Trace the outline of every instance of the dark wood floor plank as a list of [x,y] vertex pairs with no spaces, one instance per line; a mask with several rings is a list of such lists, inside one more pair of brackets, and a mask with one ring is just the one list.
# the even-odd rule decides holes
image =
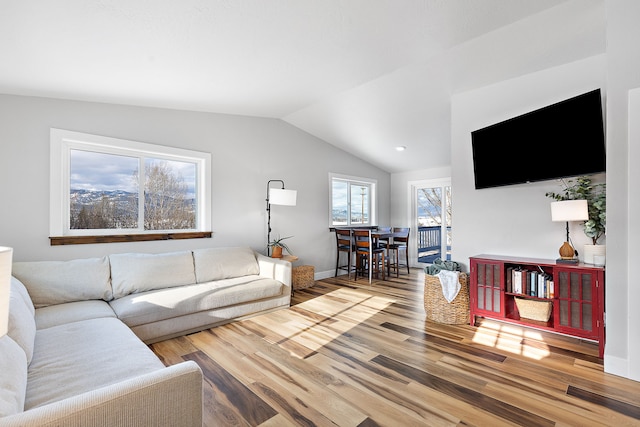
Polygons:
[[250,425],[258,425],[269,419],[277,414],[275,410],[261,399],[253,392],[229,373],[217,363],[202,352],[196,352],[184,356],[185,360],[194,360],[201,368],[205,377],[212,384],[213,384],[218,392],[223,394],[231,405],[235,408]]
[[640,425],[640,383],[604,373],[597,346],[589,341],[479,318],[476,326],[439,324],[427,321],[424,309],[424,272],[414,268],[410,273],[384,281],[350,280],[345,276],[317,281],[312,287],[296,291],[290,308],[253,317],[187,336],[149,345],[167,366],[186,359],[195,360],[205,371],[204,396],[204,426],[406,426],[487,426],[496,427],[517,425],[612,426]]
[[628,404],[617,400],[584,390],[578,388],[573,386],[568,387],[567,394],[599,405],[615,411],[640,421],[640,408],[637,406]]

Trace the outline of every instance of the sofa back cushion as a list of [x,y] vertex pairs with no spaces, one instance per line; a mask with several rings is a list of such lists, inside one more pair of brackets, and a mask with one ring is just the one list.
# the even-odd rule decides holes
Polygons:
[[109,260],[106,256],[101,258],[79,259],[68,261],[49,261],[17,262],[13,263],[12,274],[24,284],[36,308],[70,302],[97,299],[109,301],[113,298],[110,277]]
[[193,251],[193,255],[195,264],[195,272],[198,284],[211,281],[259,274],[259,266],[254,253],[252,249],[247,247],[231,247],[229,248],[212,248],[198,249]]
[[8,329],[8,335],[21,347],[25,354],[28,363],[32,361],[36,333],[35,312],[34,308],[23,284],[13,277],[11,281],[9,308]]
[[194,268],[193,256],[191,251],[154,254],[132,253],[110,255],[112,282],[114,298],[120,298],[129,294],[158,289],[191,284],[196,283]]
[[0,337],[0,379],[0,418],[18,413],[23,412],[25,403],[27,380],[27,363],[24,351],[20,347],[16,342],[7,335]]

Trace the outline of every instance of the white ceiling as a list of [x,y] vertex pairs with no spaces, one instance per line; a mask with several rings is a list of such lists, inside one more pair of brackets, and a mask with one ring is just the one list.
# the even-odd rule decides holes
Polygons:
[[[279,118],[393,173],[449,165],[450,99],[453,93],[604,52],[604,12],[601,0],[149,0],[0,0],[0,93],[4,93]],[[408,148],[400,154],[393,148],[401,144]]]

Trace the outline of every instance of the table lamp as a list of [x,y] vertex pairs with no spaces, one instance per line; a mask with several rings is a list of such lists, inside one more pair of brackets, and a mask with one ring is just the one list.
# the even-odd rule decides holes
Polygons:
[[575,257],[579,254],[572,246],[570,243],[569,226],[569,221],[584,221],[588,220],[588,205],[586,200],[567,200],[563,201],[551,202],[551,211],[552,221],[557,222],[566,222],[566,240],[560,248],[559,251],[560,257],[555,261],[562,263],[578,263],[578,259]]

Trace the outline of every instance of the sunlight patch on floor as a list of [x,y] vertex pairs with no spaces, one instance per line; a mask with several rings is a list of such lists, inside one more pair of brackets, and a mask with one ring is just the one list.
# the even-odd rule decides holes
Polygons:
[[472,340],[474,343],[498,349],[515,354],[519,354],[528,358],[536,360],[540,360],[550,355],[549,349],[542,336],[539,332],[512,325],[489,322],[485,322],[479,326]]
[[[325,316],[331,320],[330,327],[324,320],[320,320],[289,337],[312,350],[317,350],[388,307],[397,300],[392,299],[347,289],[340,289],[317,298],[300,303],[297,306]],[[344,300],[342,304],[331,301],[326,301],[327,297],[332,297]]]

